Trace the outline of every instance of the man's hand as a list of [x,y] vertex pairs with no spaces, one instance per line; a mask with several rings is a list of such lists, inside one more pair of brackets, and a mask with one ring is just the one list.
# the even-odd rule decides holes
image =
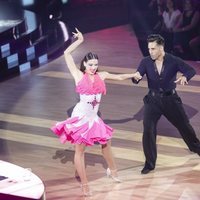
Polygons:
[[185,85],[188,84],[187,79],[185,76],[183,76],[179,77],[176,81],[173,82],[178,83],[179,81],[181,85]]
[[133,77],[137,82],[142,79],[142,77],[139,72],[135,72],[133,75]]

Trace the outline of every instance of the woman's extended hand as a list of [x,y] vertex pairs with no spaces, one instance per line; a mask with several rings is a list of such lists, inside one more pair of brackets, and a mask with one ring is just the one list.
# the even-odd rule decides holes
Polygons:
[[84,40],[83,35],[77,28],[75,28],[76,32],[71,32],[73,33],[73,37],[80,41],[83,41]]
[[138,81],[142,79],[142,77],[138,71],[133,74],[133,78],[137,81]]

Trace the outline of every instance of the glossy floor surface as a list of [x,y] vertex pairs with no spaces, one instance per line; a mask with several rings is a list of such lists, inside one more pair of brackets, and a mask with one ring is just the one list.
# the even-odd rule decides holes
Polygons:
[[[55,121],[65,119],[70,113],[78,98],[74,90],[74,83],[66,65],[63,56],[39,68],[3,82],[0,85],[0,159],[19,165],[25,168],[29,168],[42,179],[45,184],[47,200],[77,200],[81,199],[106,200],[178,200],[200,200],[200,194],[200,157],[188,151],[178,132],[164,117],[159,120],[157,141],[158,157],[156,169],[147,175],[140,174],[144,161],[141,139],[142,135],[143,97],[147,92],[147,84],[145,79],[135,87],[130,80],[122,81],[107,81],[107,95],[103,97],[100,109],[103,120],[116,130],[112,142],[113,150],[119,171],[119,175],[123,182],[118,184],[107,178],[105,172],[107,167],[101,155],[101,148],[97,145],[86,149],[86,168],[93,196],[89,197],[83,197],[81,191],[79,182],[75,179],[73,162],[74,148],[71,144],[60,144],[58,138],[49,130]],[[135,35],[131,28],[127,25],[85,34],[85,41],[73,54],[76,63],[79,64],[83,56],[89,51],[94,51],[99,55],[100,63],[100,69],[115,73],[125,73],[134,72],[142,57]],[[200,139],[200,115],[199,111],[200,105],[200,64],[187,61],[196,68],[197,74],[186,87],[178,86],[177,90],[182,99],[185,109],[198,136]]]

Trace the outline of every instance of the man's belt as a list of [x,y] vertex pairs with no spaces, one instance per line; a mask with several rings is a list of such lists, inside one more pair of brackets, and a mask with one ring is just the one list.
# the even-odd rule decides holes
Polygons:
[[170,96],[174,94],[176,94],[176,90],[174,89],[167,91],[161,91],[149,90],[149,94],[152,96]]

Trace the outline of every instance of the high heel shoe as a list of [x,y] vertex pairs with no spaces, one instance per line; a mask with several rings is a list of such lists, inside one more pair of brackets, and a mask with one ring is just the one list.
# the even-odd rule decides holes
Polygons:
[[123,182],[115,175],[112,174],[117,172],[117,170],[111,170],[108,168],[107,167],[106,173],[107,177],[111,178],[115,181],[113,182],[119,183]]
[[89,188],[89,186],[86,182],[86,184],[81,184],[81,187],[83,195],[86,197],[92,196],[92,193]]

